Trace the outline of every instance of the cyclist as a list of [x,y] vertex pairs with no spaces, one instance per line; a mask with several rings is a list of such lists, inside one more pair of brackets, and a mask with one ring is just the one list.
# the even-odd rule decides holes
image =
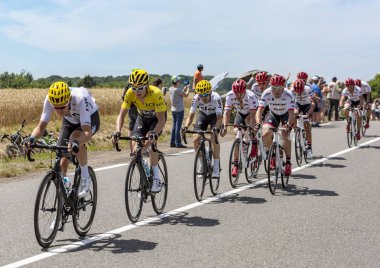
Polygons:
[[308,79],[308,74],[305,72],[302,71],[297,74],[297,79],[300,79],[304,81],[305,83],[305,88],[309,90],[311,92],[312,92],[311,88],[311,84],[307,82],[309,81],[307,81]]
[[[244,125],[249,125],[253,128],[256,121],[255,117],[258,104],[257,98],[253,92],[249,90],[246,90],[246,83],[243,79],[239,79],[234,81],[232,85],[232,90],[228,92],[226,96],[226,100],[224,110],[223,122],[225,126],[229,123],[231,114],[231,109],[235,108],[237,112],[235,117],[234,124],[235,126]],[[234,165],[232,169],[232,176],[236,177],[238,173],[238,148],[236,147],[234,151]],[[253,158],[257,155],[257,140],[255,139],[250,153]],[[225,136],[227,132],[227,127],[221,131],[221,136]],[[234,131],[236,132],[239,130],[235,127]],[[252,139],[255,137],[251,137]]]
[[[112,136],[112,140],[114,143],[118,141],[124,122],[125,117],[128,113],[132,103],[138,108],[138,115],[131,135],[142,136],[147,136],[151,139],[147,141],[146,146],[156,143],[158,136],[163,129],[166,123],[165,119],[166,105],[161,90],[154,86],[150,85],[148,81],[149,77],[148,73],[145,70],[139,69],[132,72],[129,79],[131,86],[127,91],[116,122],[116,131]],[[153,192],[161,192],[161,182],[158,164],[158,152],[154,152],[153,150],[149,150],[150,161],[153,171],[153,180],[151,190]]]
[[[87,151],[84,144],[89,141],[98,130],[100,125],[98,107],[90,93],[85,87],[69,87],[65,82],[59,81],[52,84],[45,99],[42,114],[39,122],[37,126],[33,131],[26,144],[27,147],[43,135],[43,134],[54,110],[58,115],[63,117],[61,128],[57,144],[59,146],[65,146],[68,139],[68,150],[75,153],[79,163],[81,171],[81,184],[78,193],[78,197],[85,197],[89,191],[91,184],[91,180],[88,169],[87,160]],[[66,158],[61,158],[61,169],[64,177],[66,175],[70,161]]]
[[365,108],[367,111],[367,120],[365,123],[365,128],[369,128],[369,123],[371,115],[371,108],[372,104],[371,91],[372,90],[368,83],[359,79],[356,79],[355,81],[355,85],[361,89],[361,91],[363,98],[364,104],[363,109]]
[[[221,98],[218,93],[212,91],[211,89],[212,87],[209,81],[205,80],[201,80],[196,86],[195,90],[196,94],[193,99],[189,115],[186,120],[185,125],[183,129],[186,131],[193,121],[197,108],[199,108],[199,112],[196,120],[194,129],[206,131],[209,125],[214,131],[213,135],[212,133],[211,142],[213,151],[214,165],[212,177],[216,178],[220,177],[220,144],[216,144],[216,136],[221,126],[223,118],[223,114],[222,103]],[[193,135],[194,149],[198,148],[199,144],[199,135]]]
[[257,99],[260,100],[263,92],[264,92],[264,90],[268,88],[269,84],[269,76],[267,72],[263,71],[258,73],[257,73],[255,78],[257,82],[253,84],[251,88],[252,92],[256,95]]
[[[291,142],[289,138],[290,127],[295,123],[294,108],[295,110],[295,100],[294,96],[285,86],[286,81],[284,76],[275,74],[271,77],[270,82],[271,87],[270,87],[264,91],[261,99],[259,102],[259,106],[256,115],[256,120],[255,129],[258,130],[263,122],[262,117],[263,112],[266,106],[270,107],[268,115],[264,121],[263,130],[263,141],[267,149],[270,148],[272,144],[273,132],[269,127],[277,127],[281,124],[289,127],[289,129],[281,132],[284,140],[284,149],[286,157],[285,174],[287,176],[291,175],[292,168],[291,163]],[[271,156],[270,163],[273,169],[275,166],[275,158]]]
[[[294,83],[291,91],[295,97],[296,102],[295,107],[296,107],[295,112],[295,116],[297,116],[302,113],[302,114],[310,116],[313,110],[315,105],[312,93],[309,88],[305,86],[305,82],[301,79],[297,79]],[[307,158],[313,158],[312,147],[312,140],[311,127],[309,121],[305,119],[304,124],[306,134],[307,148]]]
[[[346,129],[347,134],[350,130],[349,117],[349,110],[347,109],[363,106],[363,97],[360,88],[355,85],[355,81],[351,78],[347,78],[345,82],[346,88],[342,91],[342,95],[340,101],[340,109],[344,108],[345,110],[345,118],[347,122]],[[357,130],[356,136],[359,141],[361,137],[360,134],[360,129],[362,125],[362,118],[359,116],[357,116],[358,129]]]

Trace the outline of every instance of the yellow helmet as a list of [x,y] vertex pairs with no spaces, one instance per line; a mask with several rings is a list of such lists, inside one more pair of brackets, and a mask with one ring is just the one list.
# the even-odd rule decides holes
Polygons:
[[209,94],[211,91],[212,86],[210,82],[206,80],[201,80],[201,81],[197,83],[195,91],[198,94]]
[[148,84],[148,78],[149,78],[148,74],[145,70],[139,69],[133,71],[132,72],[129,78],[129,82],[132,86],[136,87],[140,87]]
[[49,101],[52,105],[57,107],[66,105],[69,101],[71,94],[69,87],[65,82],[59,81],[52,84],[48,92],[48,99]]

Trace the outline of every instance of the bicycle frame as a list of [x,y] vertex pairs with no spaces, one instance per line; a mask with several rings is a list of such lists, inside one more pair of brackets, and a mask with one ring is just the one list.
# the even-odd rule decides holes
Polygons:
[[[232,126],[236,128],[237,128],[236,139],[241,141],[243,142],[239,142],[239,146],[238,163],[242,162],[242,168],[247,168],[249,167],[249,163],[248,158],[249,160],[249,155],[252,149],[252,138],[251,140],[252,134],[252,127],[250,126],[239,126],[233,125],[227,124],[229,125],[225,125],[225,127]],[[243,150],[243,149],[243,144],[248,147]],[[248,128],[248,131],[245,130],[245,128]]]
[[282,174],[284,174],[284,169],[281,157],[280,156],[280,150],[283,151],[283,139],[281,131],[284,130],[288,130],[288,129],[283,127],[280,127],[276,128],[270,128],[273,132],[273,144],[277,145],[276,146],[276,168],[277,168],[279,173]]
[[256,138],[258,142],[259,150],[258,150],[261,155],[263,160],[267,159],[267,152],[264,148],[264,144],[262,138],[262,128],[260,128],[256,134]]

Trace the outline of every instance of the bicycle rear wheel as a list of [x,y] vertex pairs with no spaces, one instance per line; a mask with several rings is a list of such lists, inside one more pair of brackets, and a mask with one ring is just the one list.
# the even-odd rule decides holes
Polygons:
[[262,160],[262,156],[260,150],[258,150],[256,156],[257,157],[251,157],[249,154],[248,160],[247,160],[249,164],[248,163],[248,168],[245,169],[245,176],[248,183],[252,183],[253,182],[253,178],[257,178]]
[[298,127],[295,131],[295,138],[294,142],[295,150],[296,161],[298,166],[301,166],[302,162],[303,150],[302,151],[301,138],[301,132],[299,128]]
[[196,152],[195,156],[194,165],[194,172],[193,170],[194,178],[194,188],[196,199],[199,201],[201,201],[203,197],[205,187],[206,179],[207,179],[206,170],[207,167],[204,150],[203,148],[199,147]]
[[268,175],[268,186],[271,193],[272,194],[274,195],[276,190],[278,181],[279,173],[279,169],[277,166],[277,162],[276,164],[274,168],[275,169],[271,169],[271,159],[272,157],[276,157],[276,149],[277,145],[274,143],[273,143],[269,151],[267,163]]
[[[241,153],[240,150],[240,146],[239,146],[241,141],[240,139],[236,139],[233,143],[231,149],[229,163],[229,177],[230,183],[233,188],[236,188],[242,168],[241,167],[242,165],[240,157]],[[237,172],[236,176],[232,176],[232,170],[234,166],[236,166],[235,160],[237,160]],[[238,150],[238,159],[235,159],[234,155],[234,151],[235,149]]]
[[347,133],[347,143],[349,148],[351,147],[353,139],[352,128],[351,120],[350,118],[348,123],[350,128],[348,132]]
[[161,191],[152,195],[152,205],[154,210],[157,214],[161,214],[164,210],[167,198],[168,188],[168,175],[166,162],[164,156],[160,153],[159,152],[158,159],[158,166],[160,174],[161,186]]
[[[73,216],[73,225],[76,232],[79,236],[85,236],[91,228],[94,218],[96,210],[97,202],[97,183],[96,176],[94,171],[91,167],[87,167],[89,172],[91,180],[91,185],[88,193],[86,197],[80,198],[76,196],[73,197],[75,201],[74,201],[76,205],[75,212]],[[76,180],[75,189],[79,189],[81,178]],[[76,175],[80,177],[80,174]]]
[[53,171],[49,171],[45,176],[40,184],[37,194],[34,210],[34,226],[35,236],[39,245],[45,248],[49,247],[52,242],[53,242],[55,237],[58,230],[58,227],[62,217],[60,208],[62,208],[62,200],[59,196],[59,192],[57,182],[55,178],[55,174]]
[[353,129],[352,127],[353,133],[353,137],[354,145],[357,146],[358,144],[357,134],[358,130],[357,123],[356,119],[353,123]]
[[303,158],[306,164],[310,162],[308,159],[307,154],[307,150],[308,146],[307,143],[305,129],[303,132],[302,130],[303,142],[303,148],[302,146],[303,154]]
[[128,217],[133,223],[138,221],[142,211],[143,199],[145,194],[143,184],[143,178],[145,178],[145,172],[142,167],[137,161],[137,158],[132,158],[127,171],[125,189],[125,201],[126,209]]

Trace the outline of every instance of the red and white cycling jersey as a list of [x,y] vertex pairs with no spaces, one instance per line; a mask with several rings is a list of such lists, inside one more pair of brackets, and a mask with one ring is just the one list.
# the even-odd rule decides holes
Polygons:
[[263,93],[260,89],[258,85],[258,83],[256,83],[252,85],[251,90],[256,96],[258,100],[260,100],[262,96]]
[[227,110],[231,110],[233,106],[239,113],[243,114],[247,114],[252,110],[257,110],[258,105],[258,101],[256,96],[255,95],[252,91],[247,90],[243,99],[242,100],[243,108],[242,106],[241,108],[240,101],[236,99],[235,93],[232,90],[228,92],[226,96],[226,100],[224,109]]
[[309,88],[305,86],[305,87],[302,93],[300,94],[298,94],[295,92],[293,86],[290,90],[294,96],[296,101],[299,105],[302,105],[311,104],[312,99],[314,94],[311,92],[310,88]]
[[202,112],[207,115],[213,114],[222,115],[223,113],[222,103],[221,98],[219,94],[215,92],[212,92],[210,102],[206,103],[203,102],[201,97],[197,94],[194,96],[190,110],[191,113],[195,113],[197,108]]
[[369,84],[365,81],[361,81],[361,85],[362,84],[360,88],[362,93],[362,94],[366,94],[371,92],[372,90]]
[[353,91],[351,94],[348,89],[349,88],[344,88],[344,90],[342,92],[342,96],[347,97],[347,100],[345,101],[355,101],[355,102],[360,100],[360,95],[361,97],[362,93],[359,87],[355,86]]
[[259,107],[263,107],[264,109],[267,105],[268,106],[270,111],[275,114],[278,115],[282,115],[286,114],[289,110],[294,110],[295,108],[295,98],[291,91],[285,88],[280,98],[275,98],[273,94],[272,93],[272,88],[270,87],[263,92],[261,100],[259,102]]
[[[73,124],[91,125],[91,115],[97,111],[98,107],[91,95],[86,88],[82,87],[79,88],[75,87],[70,87],[71,95],[71,99],[69,103],[69,108],[68,113],[70,114],[65,114],[64,118],[69,122]],[[48,97],[47,95],[44,102],[43,111],[40,120],[45,122],[49,122],[54,109],[53,105],[48,101]]]

